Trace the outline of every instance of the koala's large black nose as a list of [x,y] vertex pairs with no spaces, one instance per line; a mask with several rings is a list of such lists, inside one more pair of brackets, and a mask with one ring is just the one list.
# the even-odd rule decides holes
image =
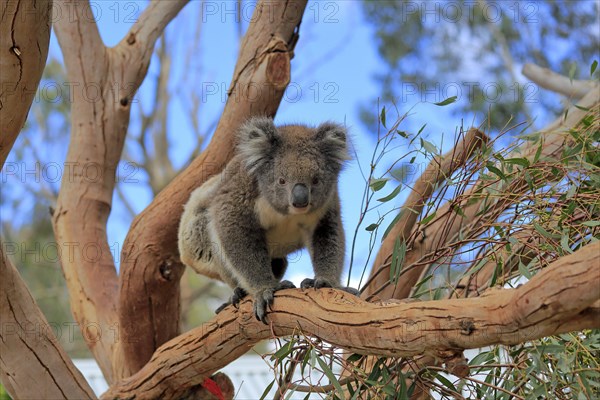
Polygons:
[[309,191],[306,185],[302,184],[296,184],[292,190],[292,205],[297,208],[302,208],[307,206],[309,201]]

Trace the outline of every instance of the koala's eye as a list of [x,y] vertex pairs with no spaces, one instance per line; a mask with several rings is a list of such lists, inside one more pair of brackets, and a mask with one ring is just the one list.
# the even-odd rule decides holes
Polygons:
[[314,177],[312,180],[312,184],[315,185],[319,184],[320,181],[318,177]]
[[286,184],[286,180],[283,178],[279,178],[279,184],[283,185]]

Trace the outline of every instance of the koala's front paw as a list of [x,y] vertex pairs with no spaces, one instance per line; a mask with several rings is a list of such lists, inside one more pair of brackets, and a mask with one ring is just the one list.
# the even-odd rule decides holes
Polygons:
[[340,289],[356,296],[360,296],[360,292],[358,290],[351,287],[341,287],[333,284],[327,280],[322,278],[317,278],[313,279],[309,278],[305,278],[301,283],[301,289],[313,288],[317,289],[321,288],[334,287]]
[[240,287],[236,287],[229,301],[224,303],[215,310],[216,315],[222,311],[222,310],[230,305],[232,305],[237,308],[239,303],[248,293],[244,289]]
[[322,288],[331,288],[337,286],[333,284],[333,283],[326,279],[317,277],[314,279],[308,278],[304,279],[301,283],[301,288],[304,289],[313,288],[317,289]]
[[279,290],[295,288],[295,285],[289,281],[285,280],[280,282],[276,287],[272,288],[267,288],[260,291],[255,294],[254,303],[254,309],[255,317],[260,321],[267,324],[266,316],[268,311],[273,302],[274,298],[274,293]]

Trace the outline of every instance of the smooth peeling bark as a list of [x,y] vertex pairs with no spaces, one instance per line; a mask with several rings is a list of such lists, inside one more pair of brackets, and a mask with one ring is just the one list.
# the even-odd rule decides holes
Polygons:
[[[88,1],[74,2],[65,0],[57,2],[57,8],[69,18],[57,18],[55,29],[64,57],[68,78],[74,87],[71,100],[71,137],[56,208],[53,214],[53,224],[56,241],[60,245],[61,263],[69,292],[72,312],[82,331],[89,333],[83,336],[109,384],[121,369],[123,357],[119,350],[121,341],[117,313],[118,279],[112,252],[107,240],[106,223],[111,209],[117,169],[119,164],[129,122],[132,98],[146,75],[155,42],[166,26],[187,2],[182,0],[151,2],[123,40],[115,47],[107,48],[101,40],[96,22],[88,17],[93,14]],[[92,101],[82,89],[90,86],[98,89],[98,96]]]

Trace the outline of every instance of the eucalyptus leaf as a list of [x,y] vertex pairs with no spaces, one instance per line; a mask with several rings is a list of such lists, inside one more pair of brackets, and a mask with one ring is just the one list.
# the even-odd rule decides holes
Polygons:
[[377,200],[377,201],[382,202],[387,202],[395,198],[399,193],[401,189],[401,185],[398,185],[390,194],[382,198],[378,199]]
[[325,361],[323,361],[321,357],[317,357],[317,361],[318,361],[320,367],[333,385],[336,389],[337,392],[341,399],[345,398],[343,389],[338,380],[333,373],[333,372],[329,367]]
[[434,105],[441,106],[445,106],[453,103],[457,100],[457,96],[452,96],[440,102],[436,103],[434,103]]

